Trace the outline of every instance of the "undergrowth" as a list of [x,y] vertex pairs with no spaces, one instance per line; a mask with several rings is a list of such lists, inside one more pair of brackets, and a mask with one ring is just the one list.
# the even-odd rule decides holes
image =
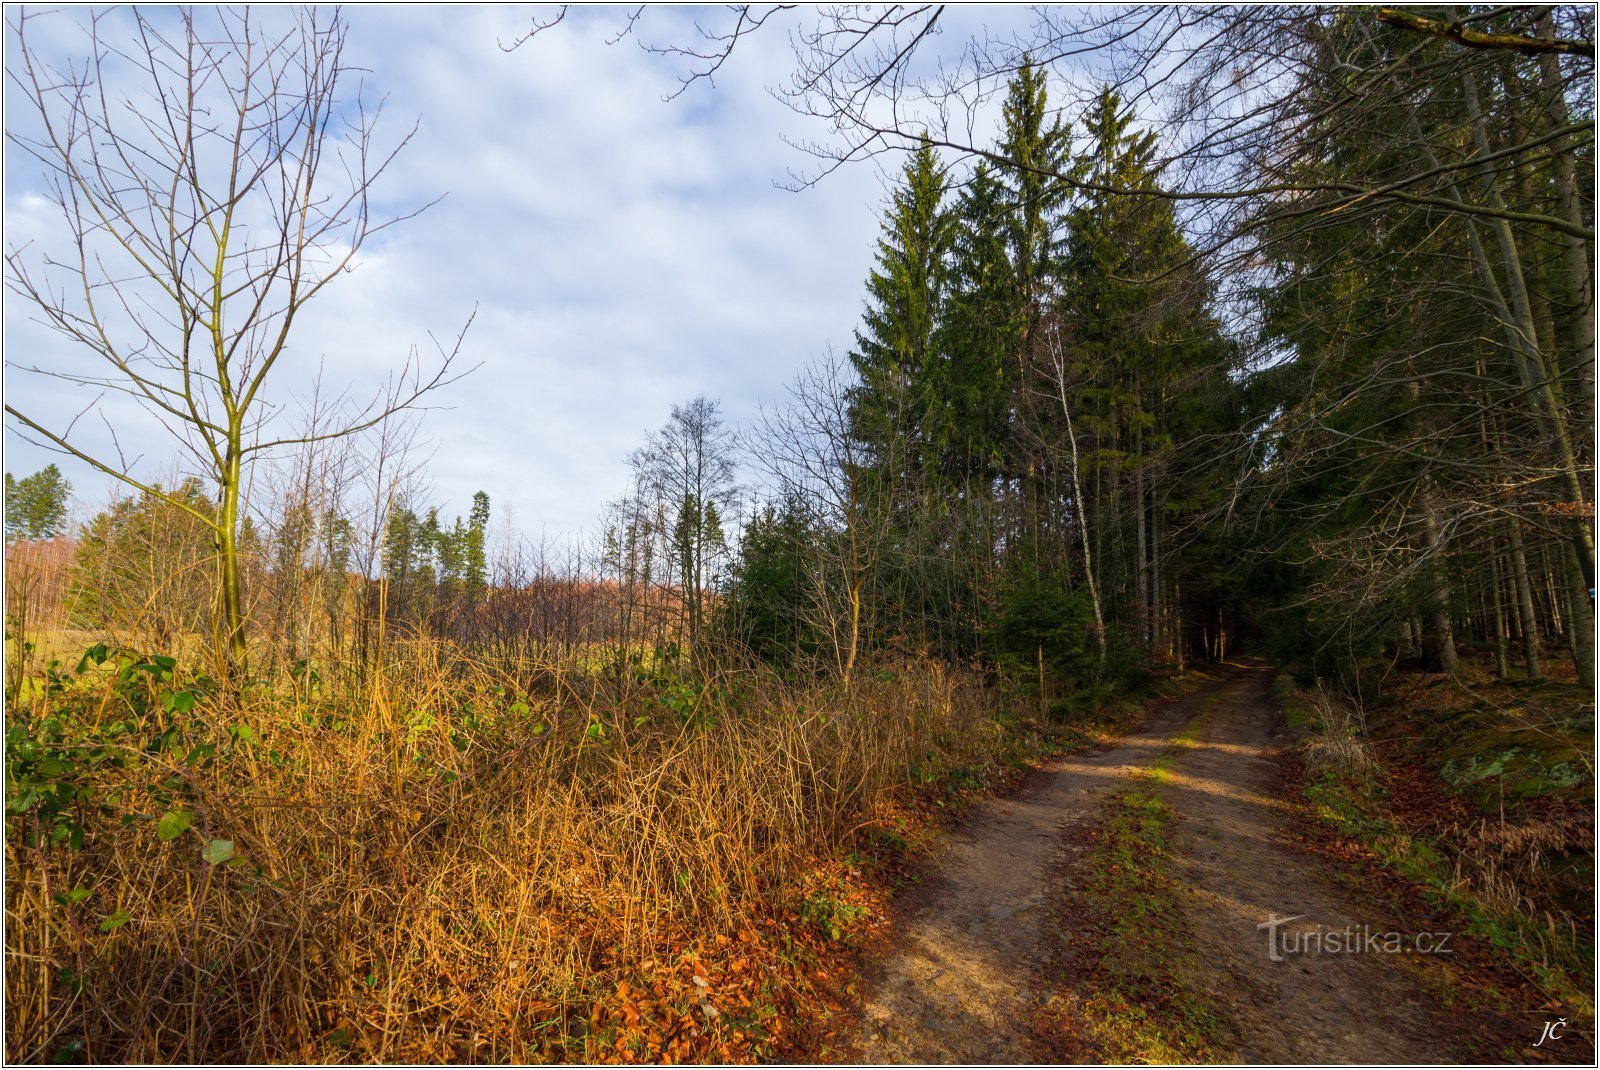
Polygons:
[[1442,709],[1437,692],[1422,697],[1403,688],[1383,712],[1383,735],[1397,741],[1387,749],[1373,743],[1360,714],[1349,703],[1324,692],[1298,689],[1286,674],[1274,684],[1290,725],[1300,733],[1308,773],[1303,790],[1315,813],[1340,834],[1366,848],[1376,863],[1418,886],[1432,902],[1453,911],[1466,931],[1498,950],[1549,999],[1580,1021],[1593,1021],[1592,842],[1592,765],[1576,744],[1549,722],[1531,726],[1519,713],[1467,692]]
[[752,668],[679,674],[663,667],[600,674],[557,662],[508,668],[475,662],[447,644],[419,641],[402,645],[378,672],[323,677],[307,665],[236,695],[168,658],[99,646],[78,666],[53,665],[7,722],[6,1049],[8,1060],[129,1062],[752,1061],[804,1048],[803,1030],[830,1014],[839,951],[880,907],[860,892],[864,855],[906,848],[916,836],[911,803],[934,805],[972,793],[1052,746],[1050,728],[1010,713],[978,677],[915,660],[879,666],[844,684],[794,684]]

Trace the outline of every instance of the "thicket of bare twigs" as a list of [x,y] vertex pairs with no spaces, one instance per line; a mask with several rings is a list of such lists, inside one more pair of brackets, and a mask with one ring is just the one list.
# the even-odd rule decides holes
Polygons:
[[54,671],[24,706],[33,747],[21,769],[53,797],[27,799],[31,828],[7,838],[7,1057],[12,1060],[171,1061],[682,1058],[712,1050],[747,1058],[782,1045],[786,1006],[802,996],[812,953],[780,932],[838,936],[860,909],[816,883],[850,845],[893,834],[887,811],[908,783],[974,775],[1020,746],[978,681],[914,661],[880,669],[850,687],[786,685],[771,675],[704,673],[701,684],[669,671],[594,672],[571,660],[506,667],[472,662],[446,642],[397,643],[380,670],[341,678],[329,665],[230,698],[165,659],[108,651],[103,663]]

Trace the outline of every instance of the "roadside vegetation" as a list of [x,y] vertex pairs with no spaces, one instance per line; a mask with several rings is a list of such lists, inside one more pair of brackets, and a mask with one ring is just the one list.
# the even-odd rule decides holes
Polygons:
[[1075,833],[1085,840],[1072,865],[1071,896],[1054,905],[1052,963],[1035,1021],[1036,1042],[1051,1060],[1136,1064],[1212,1062],[1225,1056],[1228,1037],[1226,1021],[1194,982],[1203,967],[1194,954],[1186,885],[1172,873],[1171,827],[1176,816],[1163,791],[1173,763],[1193,744],[1212,715],[1218,692],[1205,695],[1201,711],[1182,728],[1163,752],[1133,776],[1131,785],[1112,791],[1092,825]]
[[1402,877],[1458,920],[1464,931],[1503,953],[1519,975],[1553,1003],[1592,1023],[1593,945],[1593,707],[1586,692],[1569,681],[1547,680],[1534,684],[1499,679],[1476,665],[1455,678],[1406,673],[1368,710],[1338,692],[1297,686],[1291,674],[1280,675],[1274,689],[1301,741],[1304,798],[1320,820],[1362,849],[1368,863]]
[[444,644],[415,642],[363,682],[330,677],[326,667],[233,697],[168,657],[98,647],[81,666],[54,665],[8,739],[9,1035],[13,1060],[76,1056],[97,1061],[325,1061],[750,1059],[786,1051],[832,944],[844,941],[865,911],[853,904],[847,858],[852,851],[904,840],[895,814],[916,791],[943,797],[1040,752],[1040,726],[1002,713],[980,681],[922,661],[882,667],[852,688],[790,684],[761,671],[693,678],[665,669],[600,674],[551,663],[523,667],[534,679],[474,663]]

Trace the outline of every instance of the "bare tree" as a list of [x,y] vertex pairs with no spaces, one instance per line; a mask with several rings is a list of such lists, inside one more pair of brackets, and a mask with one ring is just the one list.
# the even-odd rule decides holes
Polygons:
[[732,434],[722,422],[718,402],[699,395],[685,405],[673,405],[670,418],[631,459],[641,488],[649,488],[659,508],[654,530],[666,538],[668,550],[680,581],[688,648],[697,651],[704,631],[707,600],[719,568],[728,557],[722,519],[735,511],[737,500]]
[[8,404],[6,410],[32,437],[193,515],[213,532],[218,562],[217,639],[229,672],[242,670],[247,654],[239,540],[249,469],[256,457],[275,448],[343,437],[371,428],[454,378],[465,326],[450,344],[435,343],[439,359],[426,371],[415,351],[364,404],[340,395],[340,418],[306,435],[275,436],[271,426],[284,406],[272,389],[301,311],[332,281],[356,266],[358,254],[372,236],[415,213],[374,216],[372,189],[415,130],[382,149],[375,138],[380,113],[347,92],[346,25],[336,10],[299,9],[284,29],[268,29],[251,9],[148,11],[89,14],[85,58],[57,68],[33,41],[34,14],[20,10],[10,25],[19,49],[12,85],[34,113],[30,132],[8,131],[9,141],[44,166],[51,199],[70,236],[61,248],[32,254],[26,247],[7,249],[7,285],[32,304],[42,321],[94,359],[94,370],[31,367],[36,374],[130,396],[174,435],[217,489],[217,508],[206,511],[138,479],[120,445],[100,457],[73,443],[73,426],[53,430]]
[[810,601],[809,622],[828,641],[839,676],[849,682],[870,627],[867,593],[884,560],[896,503],[889,495],[872,492],[873,459],[852,422],[851,391],[859,379],[848,361],[831,350],[796,376],[785,404],[765,407],[748,437],[747,451],[752,461],[766,473],[779,496],[805,501],[827,537],[807,562],[806,589]]

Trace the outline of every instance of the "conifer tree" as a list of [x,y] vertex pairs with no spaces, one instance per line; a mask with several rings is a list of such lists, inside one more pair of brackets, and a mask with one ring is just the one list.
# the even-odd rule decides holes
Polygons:
[[6,540],[54,538],[64,532],[71,491],[71,484],[64,479],[56,465],[50,464],[38,471],[17,481],[10,472],[4,474],[4,526]]
[[877,265],[868,280],[868,306],[852,357],[862,382],[854,403],[857,432],[866,443],[876,443],[879,465],[886,466],[897,452],[899,470],[880,473],[892,485],[905,484],[929,459],[925,434],[940,357],[937,348],[938,329],[948,291],[948,255],[955,236],[955,220],[944,204],[947,177],[931,144],[926,139],[905,164],[902,186],[893,193],[878,245]]
[[466,581],[469,600],[474,603],[480,600],[487,586],[488,576],[487,547],[487,533],[490,516],[490,502],[487,493],[480,490],[474,494],[468,520],[464,561]]

